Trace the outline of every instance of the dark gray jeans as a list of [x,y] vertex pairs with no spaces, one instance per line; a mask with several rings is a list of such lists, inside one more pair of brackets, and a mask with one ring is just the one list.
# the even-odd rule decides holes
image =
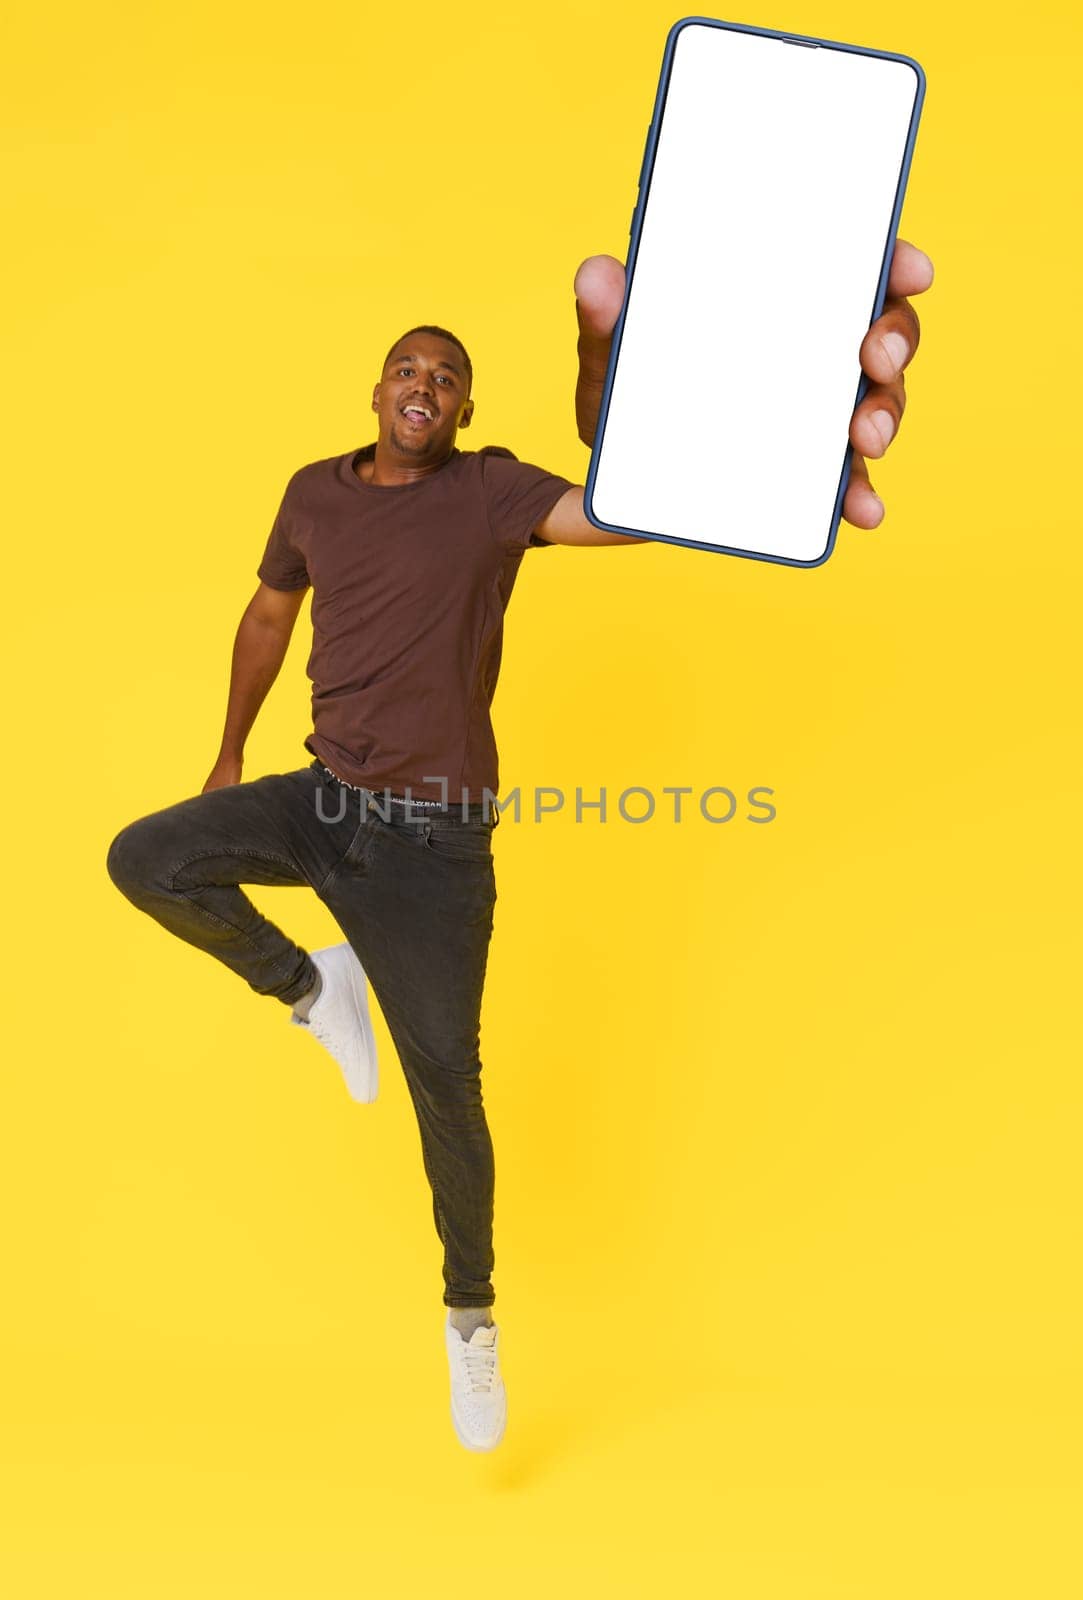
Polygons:
[[394,1041],[419,1123],[424,1168],[432,1191],[435,1227],[444,1249],[444,1305],[458,1307],[492,1305],[494,1160],[480,1083],[480,1011],[496,893],[491,837],[500,815],[473,804],[464,821],[461,807],[413,812],[342,784],[316,760],[307,767],[209,791],[129,823],[112,841],[106,862],[111,880],[131,902],[176,935],[221,961],[257,991],[291,1005],[311,988],[317,975],[309,954],[257,910],[238,885],[309,885],[326,905],[364,968]]

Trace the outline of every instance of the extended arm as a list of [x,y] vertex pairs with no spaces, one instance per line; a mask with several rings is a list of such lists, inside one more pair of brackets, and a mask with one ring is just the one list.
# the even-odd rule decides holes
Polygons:
[[561,497],[542,523],[535,525],[534,534],[549,543],[576,545],[612,545],[650,543],[649,539],[629,534],[614,533],[597,527],[586,518],[583,508],[585,486],[574,486]]
[[241,781],[245,743],[262,705],[282,665],[306,589],[283,591],[274,589],[261,582],[241,619],[234,642],[225,726],[218,757],[202,792]]

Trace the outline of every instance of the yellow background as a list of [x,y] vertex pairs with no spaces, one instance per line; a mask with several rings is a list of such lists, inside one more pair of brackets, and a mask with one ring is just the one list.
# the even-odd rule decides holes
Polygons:
[[[486,1099],[497,1152],[496,1275],[511,1421],[494,1456],[468,1456],[448,1421],[439,1253],[413,1113],[381,1019],[382,1096],[353,1107],[332,1064],[216,964],[137,913],[107,880],[105,848],[122,824],[201,789],[220,738],[232,638],[286,480],[295,467],[374,438],[370,392],[390,340],[418,320],[451,326],[474,358],[476,415],[461,447],[495,443],[582,482],[589,459],[574,430],[575,267],[595,251],[622,256],[666,31],[683,11],[660,5],[195,5],[27,6],[6,25],[3,98],[14,231],[4,260],[11,339],[5,469],[8,815],[0,1356],[0,1580],[12,1596],[300,1598],[453,1593],[769,1598],[1077,1595],[1080,1395],[1077,768],[1078,504],[1078,32],[1075,6],[789,4],[731,18],[915,55],[929,83],[901,231],[935,259],[901,437],[871,474],[888,514],[874,534],[842,526],[832,560],[812,572],[663,546],[528,554],[511,607],[496,713],[504,787],[771,786],[779,813],[772,825],[558,820],[502,826],[496,842],[499,900],[483,1022]],[[247,778],[306,762],[308,607],[249,747]],[[260,906],[313,947],[338,931],[308,891],[252,891]],[[781,373],[772,429],[781,450],[802,420]],[[815,316],[797,269],[785,319]],[[702,385],[694,366],[673,368],[677,394]]]

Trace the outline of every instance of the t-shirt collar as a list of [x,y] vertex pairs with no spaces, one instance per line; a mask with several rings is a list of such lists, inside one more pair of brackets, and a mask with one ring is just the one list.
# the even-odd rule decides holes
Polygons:
[[376,442],[374,441],[358,449],[348,452],[341,458],[343,471],[346,479],[360,493],[372,495],[401,492],[417,489],[441,477],[446,467],[451,465],[462,455],[458,447],[453,447],[451,454],[438,470],[412,483],[396,485],[366,483],[358,475],[355,466],[362,461],[375,459]]

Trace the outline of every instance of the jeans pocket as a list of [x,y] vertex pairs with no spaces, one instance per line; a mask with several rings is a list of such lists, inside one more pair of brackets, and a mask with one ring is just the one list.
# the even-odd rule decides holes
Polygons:
[[484,864],[491,861],[493,824],[476,819],[460,820],[442,818],[438,820],[430,820],[425,827],[425,840],[427,848],[434,854],[452,860]]

